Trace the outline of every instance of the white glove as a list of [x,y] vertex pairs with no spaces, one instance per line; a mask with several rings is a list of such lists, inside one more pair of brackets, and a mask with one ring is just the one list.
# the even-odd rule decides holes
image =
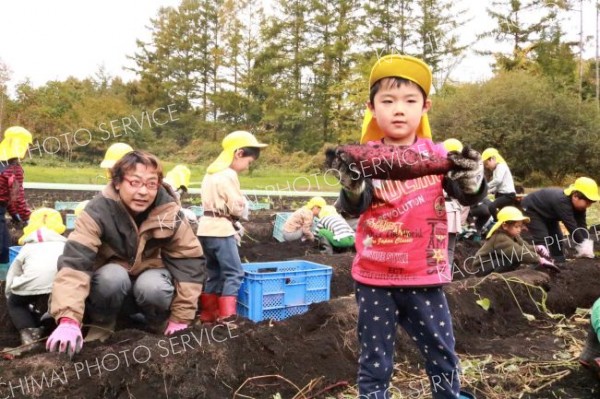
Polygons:
[[590,239],[585,239],[582,243],[578,244],[575,249],[576,249],[576,255],[574,255],[578,258],[593,258],[595,257],[593,249],[593,241]]
[[245,232],[245,228],[243,226],[240,221],[237,221],[233,223],[236,231],[236,234],[240,236],[240,238],[244,236]]
[[249,221],[249,201],[248,199],[244,197],[244,203],[243,207],[240,218],[247,221],[248,219]]
[[190,223],[197,223],[197,218],[195,214],[191,209],[187,208],[181,208],[182,212],[186,218]]

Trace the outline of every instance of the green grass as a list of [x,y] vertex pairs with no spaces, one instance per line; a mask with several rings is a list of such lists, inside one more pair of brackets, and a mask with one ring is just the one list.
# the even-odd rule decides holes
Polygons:
[[[303,173],[272,168],[273,169],[261,169],[253,170],[252,173],[245,172],[240,175],[241,189],[279,190],[286,191],[339,191],[339,185],[335,181],[335,176],[330,174],[325,177],[321,174]],[[97,166],[78,163],[69,163],[35,164],[24,162],[25,177],[27,182],[61,183],[74,184],[106,184],[104,170]],[[205,167],[188,165],[192,173],[190,184],[191,188],[199,188],[205,172]],[[164,162],[163,166],[167,172],[176,164],[172,162]]]

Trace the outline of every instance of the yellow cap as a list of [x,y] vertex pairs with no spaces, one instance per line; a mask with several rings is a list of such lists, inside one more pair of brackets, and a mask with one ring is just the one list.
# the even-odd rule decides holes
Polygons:
[[[400,77],[412,81],[421,87],[427,96],[429,96],[432,82],[432,74],[427,64],[417,58],[404,55],[393,54],[384,56],[378,59],[371,71],[369,82],[369,89],[382,78],[391,77]],[[360,142],[365,143],[369,141],[378,140],[384,137],[384,134],[379,127],[376,120],[372,117],[372,113],[367,109],[364,116]],[[427,114],[423,114],[420,125],[418,127],[416,132],[418,137],[431,138],[431,131],[428,119]]]
[[235,151],[241,148],[248,147],[262,148],[267,146],[267,144],[263,144],[258,142],[254,135],[246,131],[236,131],[229,134],[223,139],[222,144],[223,150],[215,161],[208,166],[207,173],[212,174],[224,170],[230,166],[234,158]]
[[506,206],[499,211],[497,215],[498,217],[498,221],[494,225],[489,232],[486,237],[489,239],[498,228],[504,223],[510,221],[523,221],[529,224],[530,218],[523,215],[521,211],[517,208],[512,206]]
[[458,140],[454,138],[450,138],[446,140],[443,143],[444,148],[449,152],[453,151],[460,152],[461,152],[463,148],[463,144]]
[[494,148],[488,148],[483,151],[483,152],[481,156],[482,157],[482,161],[486,161],[492,157],[494,157],[497,163],[506,163],[506,162],[503,157],[499,154],[498,150]]
[[324,198],[320,197],[317,196],[310,199],[305,206],[307,207],[305,208],[311,209],[316,206],[322,209],[327,205],[327,204]]
[[133,148],[129,145],[125,143],[113,143],[107,150],[104,158],[100,165],[101,168],[109,169],[113,167],[115,163],[128,153],[133,151]]
[[49,208],[40,208],[32,212],[28,223],[23,230],[24,235],[20,237],[18,241],[19,245],[23,245],[24,240],[27,236],[41,227],[45,227],[59,234],[63,234],[66,228],[62,220],[61,214],[56,210]]
[[333,205],[327,205],[323,206],[319,214],[319,218],[325,218],[323,217],[338,215],[338,213],[336,209]]
[[189,186],[190,182],[191,172],[187,166],[179,164],[167,173],[164,181],[170,185],[174,190],[176,190],[183,186],[186,190]]
[[586,177],[580,177],[572,184],[564,190],[565,195],[569,196],[574,191],[578,191],[582,193],[586,198],[592,201],[600,201],[600,196],[598,192],[598,187],[596,183],[593,179]]
[[26,129],[19,126],[14,126],[9,128],[5,131],[3,140],[0,143],[0,161],[4,161],[15,158],[23,159],[29,146],[32,142],[32,134]]
[[78,202],[80,203],[75,207],[74,212],[75,216],[79,216],[83,211],[89,202],[89,200],[85,200],[87,201]]

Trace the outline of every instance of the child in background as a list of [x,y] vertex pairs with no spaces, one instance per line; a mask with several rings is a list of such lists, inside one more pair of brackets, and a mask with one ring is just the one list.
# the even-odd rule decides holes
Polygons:
[[586,344],[579,358],[579,362],[585,367],[593,371],[598,379],[600,379],[600,297],[594,303],[591,310],[590,326],[587,337]]
[[330,205],[325,205],[319,213],[319,221],[317,224],[318,234],[320,238],[320,243],[324,248],[324,252],[328,254],[333,254],[333,248],[337,248],[341,249],[353,247],[355,242],[355,232],[341,215],[338,214],[334,206]]
[[[468,215],[469,207],[463,207],[457,200],[446,195],[445,192],[445,205],[448,222],[448,264],[453,265],[454,256],[457,237],[462,231],[462,226]],[[460,153],[463,149],[463,145],[459,140],[452,138],[443,141],[444,148],[449,152],[454,151]]]
[[492,180],[488,184],[488,193],[495,195],[495,199],[489,205],[489,213],[496,221],[498,211],[504,207],[515,204],[516,193],[513,178],[510,170],[505,160],[499,153],[497,149],[493,148],[487,148],[482,154],[482,158],[485,168],[493,172]]
[[0,263],[6,265],[9,261],[9,255],[10,237],[5,217],[6,212],[8,211],[13,222],[26,223],[29,219],[31,212],[26,203],[24,189],[24,172],[20,162],[27,152],[28,145],[32,143],[32,134],[27,130],[18,126],[14,126],[9,128],[5,131],[3,139],[0,143],[0,258]]
[[223,150],[219,156],[208,168],[201,187],[201,196],[204,213],[199,222],[197,232],[206,258],[207,278],[204,291],[200,296],[201,312],[199,317],[202,322],[232,322],[236,316],[237,295],[243,279],[244,274],[239,255],[236,237],[240,234],[242,229],[239,220],[247,211],[247,202],[241,191],[238,177],[238,173],[249,169],[250,164],[259,157],[261,149],[268,145],[259,143],[251,133],[244,131],[236,131],[227,135],[222,142]]
[[[430,69],[423,61],[410,56],[388,55],[379,59],[372,69],[369,81],[370,97],[362,131],[361,143],[371,146],[383,144],[409,147],[425,157],[433,155],[450,159],[454,165],[464,165],[464,171],[451,170],[447,175],[426,176],[406,181],[380,180],[357,175],[348,160],[340,156],[331,165],[339,171],[342,188],[339,201],[348,213],[361,214],[356,235],[356,254],[351,273],[356,283],[356,297],[358,305],[358,336],[361,352],[359,358],[358,389],[361,398],[386,399],[391,396],[388,389],[394,369],[394,342],[398,323],[404,328],[418,346],[424,358],[434,399],[467,397],[460,391],[458,359],[454,350],[455,343],[449,308],[441,286],[453,278],[447,259],[447,219],[444,203],[443,190],[466,206],[477,203],[486,195],[486,184],[483,178],[483,165],[478,152],[466,148],[460,153],[447,153],[443,146],[433,143],[426,113],[431,107],[429,96],[432,77]],[[382,163],[398,164],[398,160],[383,159]]]
[[550,256],[546,246],[540,245],[534,247],[522,239],[520,235],[525,223],[529,223],[530,219],[524,216],[518,208],[508,206],[501,209],[498,213],[498,220],[491,229],[487,236],[487,240],[475,255],[475,259],[471,268],[473,270],[478,270],[477,275],[482,276],[495,272],[500,273],[511,271],[519,267],[521,263],[532,263],[558,271],[560,270],[549,260],[544,257]]
[[[571,240],[575,243],[577,252],[576,257],[594,258],[593,242],[589,237],[586,221],[586,209],[600,199],[596,182],[592,178],[580,177],[574,183],[564,190],[557,188],[547,188],[528,194],[521,202],[525,215],[531,219],[528,229],[533,238],[535,245],[546,246],[556,262],[565,262],[565,257],[561,246],[572,245]],[[571,235],[568,241],[564,239],[559,223],[563,223]]]
[[[30,307],[42,302],[47,302],[57,270],[58,257],[63,253],[66,238],[61,235],[65,230],[60,213],[53,209],[41,208],[32,213],[32,223],[25,227],[23,236],[19,241],[23,246],[11,265],[7,275],[5,292],[7,299],[8,312],[13,323],[19,332],[21,340],[21,345],[29,345],[11,353],[14,355],[18,355],[43,345],[31,345],[43,336],[43,330],[38,316],[31,311]],[[47,217],[41,218],[37,217],[41,213]]]
[[321,197],[313,197],[308,201],[306,205],[299,209],[289,216],[284,225],[283,230],[283,239],[288,242],[299,240],[306,241],[304,240],[314,241],[315,237],[312,231],[314,218],[318,216],[322,208],[326,206],[326,201]]

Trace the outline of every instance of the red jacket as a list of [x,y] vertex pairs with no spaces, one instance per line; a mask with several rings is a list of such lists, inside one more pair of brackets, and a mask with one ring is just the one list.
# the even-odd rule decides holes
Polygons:
[[25,201],[24,189],[23,185],[24,179],[24,172],[22,167],[18,162],[14,163],[8,163],[0,162],[0,205],[5,206],[9,213],[14,220],[18,215],[23,222],[28,221],[31,212]]

